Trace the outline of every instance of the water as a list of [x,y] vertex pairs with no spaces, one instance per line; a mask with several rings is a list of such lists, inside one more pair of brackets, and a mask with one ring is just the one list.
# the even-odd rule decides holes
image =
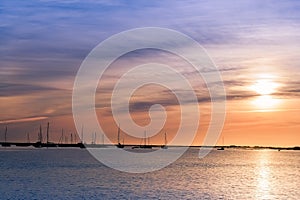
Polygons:
[[90,156],[86,150],[80,149],[26,149],[0,148],[0,199],[300,199],[299,187],[300,183],[300,152],[292,151],[238,150],[213,151],[203,159],[198,159],[198,149],[191,149],[177,161],[166,168],[158,171],[144,174],[129,174],[111,169],[103,165]]

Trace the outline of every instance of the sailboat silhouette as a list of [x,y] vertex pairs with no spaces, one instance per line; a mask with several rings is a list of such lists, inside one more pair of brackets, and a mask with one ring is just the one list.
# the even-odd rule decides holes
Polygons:
[[167,142],[167,135],[165,134],[167,134],[165,131],[164,136],[164,142],[165,142],[163,146],[160,147],[163,149],[168,149]]
[[124,148],[124,144],[121,144],[120,141],[120,124],[118,127],[118,138],[117,145],[115,145],[119,148]]
[[216,149],[219,150],[225,150],[224,145],[224,137],[222,137],[222,146]]

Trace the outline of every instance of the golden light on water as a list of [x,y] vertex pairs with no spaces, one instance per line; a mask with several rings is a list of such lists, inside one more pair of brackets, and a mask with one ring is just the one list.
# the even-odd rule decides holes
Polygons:
[[261,198],[262,196],[264,200],[265,199],[269,199],[270,197],[270,180],[269,182],[270,171],[268,163],[269,163],[269,151],[265,150],[267,151],[260,151],[257,160],[258,165],[257,166],[257,182],[258,180],[257,187],[257,197]]

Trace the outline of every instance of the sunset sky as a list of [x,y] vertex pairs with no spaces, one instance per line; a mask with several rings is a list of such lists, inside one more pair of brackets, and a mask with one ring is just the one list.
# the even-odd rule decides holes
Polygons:
[[[201,44],[215,63],[222,75],[227,95],[227,114],[222,136],[225,145],[300,146],[300,17],[300,2],[295,0],[280,1],[276,0],[214,1],[128,1],[64,0],[18,1],[2,0],[0,6],[0,141],[4,141],[4,129],[8,125],[8,140],[13,141],[26,140],[26,133],[30,133],[30,140],[35,142],[40,123],[45,128],[48,120],[51,124],[51,139],[57,141],[63,127],[67,134],[75,131],[72,115],[72,91],[76,74],[83,60],[95,46],[112,35],[129,29],[143,27],[162,27],[176,30],[189,36]],[[112,120],[108,106],[110,93],[106,88],[111,88],[127,67],[152,61],[171,65],[179,70],[189,78],[191,82],[195,81],[189,67],[181,60],[166,52],[147,50],[140,52],[132,52],[115,62],[105,78],[102,87],[97,88],[96,105],[99,121],[104,127],[105,133],[114,143],[116,139],[117,126]],[[154,143],[160,143],[163,139],[163,132],[167,130],[169,139],[176,133],[179,118],[178,103],[170,91],[155,84],[138,89],[134,94],[130,108],[132,119],[142,126],[149,123],[148,109],[151,105],[159,103],[166,107],[169,117],[163,130],[150,140]],[[210,120],[210,100],[203,79],[195,84],[201,112],[200,126],[193,144],[200,145],[205,134]],[[140,139],[134,139],[127,136],[125,142],[140,143]],[[86,140],[90,141],[91,133],[86,133]],[[223,144],[221,138],[218,144]]]

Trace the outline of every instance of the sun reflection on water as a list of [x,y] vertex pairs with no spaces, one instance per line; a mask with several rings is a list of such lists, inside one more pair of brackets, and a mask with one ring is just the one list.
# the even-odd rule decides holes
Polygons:
[[257,182],[256,197],[260,199],[270,199],[270,171],[269,162],[270,152],[268,151],[260,151],[257,160]]

